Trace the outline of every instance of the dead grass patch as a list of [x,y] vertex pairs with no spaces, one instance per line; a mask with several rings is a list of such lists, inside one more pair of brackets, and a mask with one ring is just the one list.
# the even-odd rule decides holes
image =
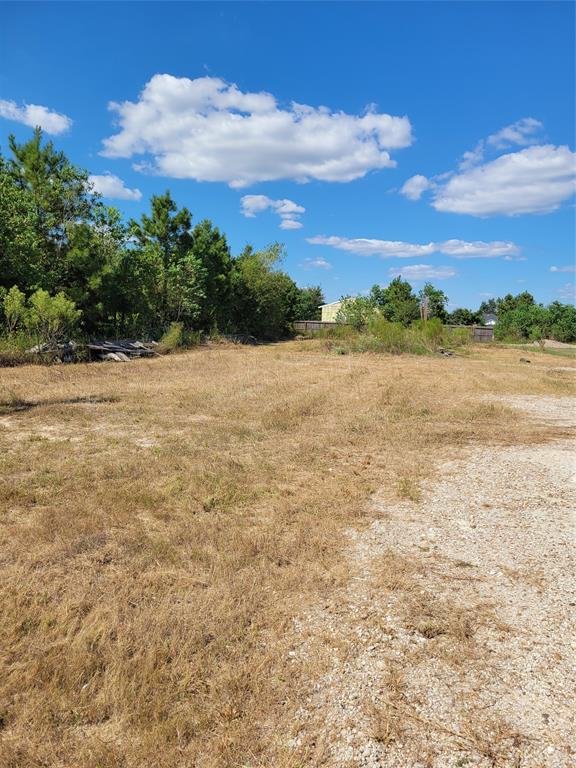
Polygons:
[[[466,443],[545,440],[548,428],[523,422],[503,409],[474,405],[486,393],[569,393],[570,382],[546,376],[546,362],[524,367],[514,363],[516,352],[487,350],[459,360],[328,355],[312,341],[266,348],[218,348],[117,366],[24,367],[2,370],[3,387],[15,395],[4,402],[0,422],[0,513],[1,581],[0,662],[1,764],[10,768],[123,766],[130,768],[296,766],[286,739],[305,684],[303,668],[291,658],[292,620],[311,601],[332,593],[343,580],[341,550],[345,529],[361,523],[370,513],[367,500],[377,489],[383,498],[412,497],[440,459],[453,457]],[[413,610],[414,628],[436,623],[444,635],[466,643],[475,619],[436,607],[432,616]],[[400,595],[417,573],[396,574],[382,566],[380,585]]]

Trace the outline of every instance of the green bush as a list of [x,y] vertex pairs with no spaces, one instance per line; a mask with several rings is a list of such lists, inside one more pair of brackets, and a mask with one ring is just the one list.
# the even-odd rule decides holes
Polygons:
[[424,341],[434,350],[445,344],[446,336],[446,331],[440,318],[435,317],[425,321],[418,321],[412,325],[412,330],[420,333]]
[[463,347],[471,344],[472,340],[472,333],[471,329],[465,328],[454,328],[450,329],[446,329],[446,345],[453,347]]
[[352,327],[347,325],[335,324],[334,326],[321,329],[313,334],[314,338],[327,339],[349,339],[354,338],[358,335],[358,331]]
[[26,314],[26,301],[25,294],[19,290],[15,285],[4,295],[3,302],[3,312],[6,329],[8,335],[14,334],[18,328],[22,327]]
[[394,354],[398,354],[409,351],[409,342],[407,330],[400,322],[390,322],[386,320],[381,316],[375,316],[369,324],[369,332],[377,341],[381,347],[381,351],[385,351]]
[[25,323],[31,335],[37,338],[40,343],[52,344],[63,340],[73,332],[76,327],[81,314],[72,301],[62,292],[51,297],[46,290],[38,289],[30,298],[28,302],[28,310],[25,317]]
[[184,328],[182,323],[178,322],[172,322],[167,330],[162,336],[157,347],[157,351],[161,354],[168,354],[183,346],[184,338]]
[[[390,322],[377,313],[369,322],[366,330],[361,332],[348,328],[348,333],[330,337],[339,341],[339,349],[345,349],[351,352],[363,352],[397,354],[414,354],[421,355],[433,353],[444,347],[461,347],[471,342],[469,329],[456,329],[452,330],[445,328],[439,318],[433,318],[425,322],[417,321],[407,328],[401,322]],[[328,348],[336,350],[329,340],[326,335]]]
[[368,297],[357,297],[344,299],[337,315],[337,322],[344,323],[356,330],[364,330],[370,322],[375,316],[376,312],[376,308],[373,302]]

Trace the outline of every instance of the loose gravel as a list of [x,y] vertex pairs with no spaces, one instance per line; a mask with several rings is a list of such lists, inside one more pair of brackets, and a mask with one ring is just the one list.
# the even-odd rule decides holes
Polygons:
[[[310,691],[299,712],[299,732],[292,744],[305,764],[347,768],[568,768],[576,766],[576,691],[575,556],[576,464],[573,441],[563,440],[537,445],[471,449],[460,459],[443,464],[436,480],[424,486],[421,502],[390,504],[376,497],[372,503],[376,518],[365,532],[350,531],[349,565],[352,575],[335,599],[312,610],[296,623],[301,642],[291,653],[300,660],[324,671],[310,682]],[[517,397],[500,399],[529,418],[564,427],[576,427],[576,408],[572,398]]]

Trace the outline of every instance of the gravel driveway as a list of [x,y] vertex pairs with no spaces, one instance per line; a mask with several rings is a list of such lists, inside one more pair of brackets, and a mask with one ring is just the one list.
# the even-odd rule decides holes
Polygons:
[[[297,623],[303,643],[293,653],[302,659],[317,658],[323,670],[311,684],[309,697],[301,706],[299,735],[293,743],[301,750],[305,764],[365,768],[457,768],[498,766],[514,768],[566,768],[576,765],[575,560],[576,461],[573,441],[564,440],[529,446],[471,449],[463,459],[443,464],[436,480],[424,487],[421,503],[390,504],[374,499],[377,518],[365,532],[351,532],[350,559],[352,577],[334,600],[313,610]],[[571,398],[517,397],[500,399],[530,418],[565,427],[576,427],[576,402]]]

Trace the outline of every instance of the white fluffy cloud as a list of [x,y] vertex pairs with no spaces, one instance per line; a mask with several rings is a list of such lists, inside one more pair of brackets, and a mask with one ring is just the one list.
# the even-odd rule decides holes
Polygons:
[[304,207],[288,199],[283,199],[275,200],[263,195],[246,195],[241,198],[241,213],[248,218],[254,218],[257,214],[267,210],[271,210],[281,217],[280,228],[286,230],[300,229],[303,225],[299,218],[305,211]]
[[388,270],[390,276],[401,276],[406,279],[411,280],[427,280],[448,279],[456,276],[457,272],[452,268],[448,266],[435,266],[422,264],[410,265],[399,267],[392,267]]
[[301,266],[305,269],[319,269],[330,270],[332,267],[331,263],[325,259],[321,257],[313,259],[307,258]]
[[382,258],[408,258],[426,256],[436,253],[441,253],[458,259],[479,258],[510,257],[517,256],[520,252],[519,246],[510,241],[497,241],[487,242],[479,241],[469,242],[456,239],[452,239],[440,242],[431,242],[423,244],[362,238],[351,239],[335,236],[326,236],[320,235],[306,239],[310,244],[329,246],[361,256],[378,256]]
[[140,169],[176,178],[191,178],[201,181],[221,181],[239,189],[256,182],[283,179],[305,182],[314,179],[337,182],[346,182],[363,176],[371,170],[395,166],[389,151],[411,145],[411,123],[407,117],[398,117],[369,110],[361,116],[295,103],[283,108],[270,93],[243,92],[235,85],[213,77],[187,78],[158,73],[148,81],[136,102],[113,102],[108,106],[118,116],[119,132],[105,140],[103,154],[109,157],[144,156]]
[[399,192],[412,201],[419,200],[423,193],[434,185],[429,179],[422,175],[415,175],[406,181]]
[[72,119],[66,116],[51,110],[44,106],[32,104],[26,104],[19,106],[15,101],[0,99],[0,117],[27,125],[34,128],[39,126],[47,133],[55,135],[61,134],[67,131],[72,125]]
[[106,198],[137,201],[142,198],[142,194],[140,190],[136,188],[132,189],[126,187],[124,181],[118,177],[110,173],[100,175],[93,175],[89,176],[89,181],[92,185],[94,190]]
[[511,241],[493,241],[489,242],[477,241],[468,242],[456,239],[451,239],[437,244],[439,253],[440,252],[458,259],[503,257],[509,259],[520,256],[520,247]]
[[[576,189],[576,154],[567,147],[538,143],[542,124],[533,118],[525,118],[505,127],[478,143],[474,149],[464,154],[456,170],[429,178],[420,175],[414,176],[405,182],[400,192],[410,200],[418,200],[426,190],[431,190],[431,205],[439,211],[484,217],[496,215],[510,216],[552,212],[572,196]],[[487,151],[503,150],[514,146],[522,146],[520,150],[502,154],[494,159],[485,161]]]
[[505,154],[490,162],[452,176],[444,183],[437,186],[432,205],[436,210],[478,216],[505,215],[512,216],[521,214],[550,212],[558,208],[562,202],[570,197],[576,189],[576,155],[566,146],[541,145],[529,147],[517,152]]
[[550,272],[566,272],[571,273],[576,272],[576,266],[574,265],[567,265],[565,266],[551,266],[550,268]]

